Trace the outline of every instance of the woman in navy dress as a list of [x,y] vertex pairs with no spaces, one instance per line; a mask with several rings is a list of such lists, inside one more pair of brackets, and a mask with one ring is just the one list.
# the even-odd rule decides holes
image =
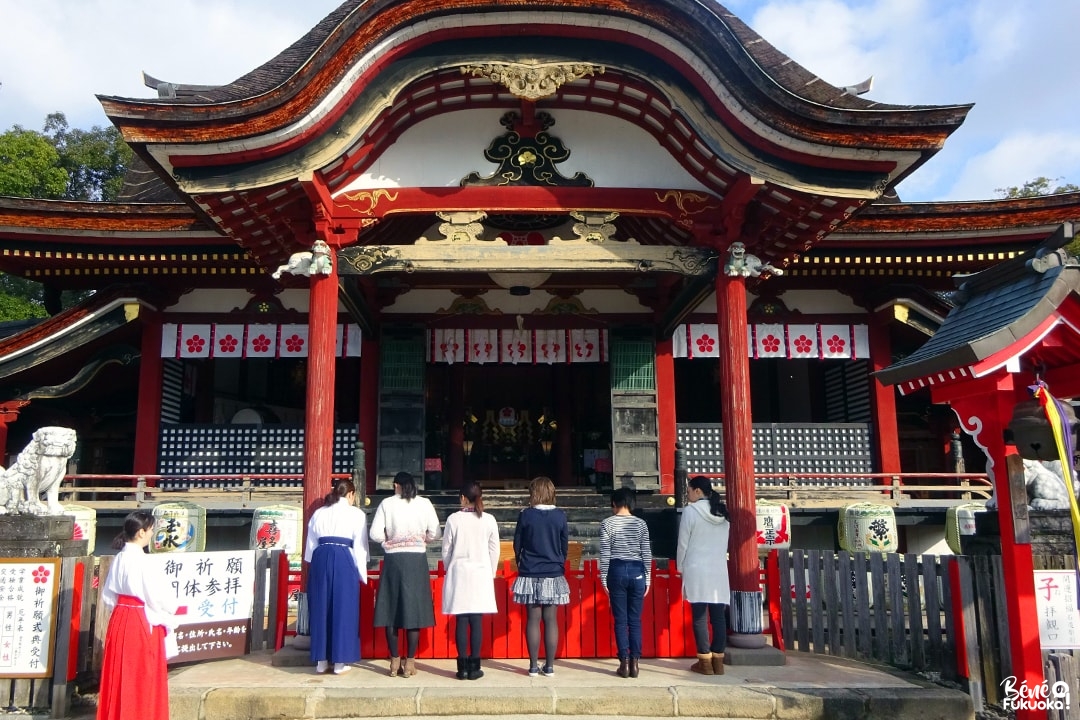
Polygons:
[[349,479],[336,480],[333,490],[324,498],[324,506],[316,510],[309,520],[304,557],[309,564],[307,589],[311,646],[310,655],[318,673],[326,673],[332,668],[335,674],[341,674],[350,668],[349,664],[360,660],[359,621],[359,584],[367,581],[368,545],[365,514],[355,504],[355,487]]

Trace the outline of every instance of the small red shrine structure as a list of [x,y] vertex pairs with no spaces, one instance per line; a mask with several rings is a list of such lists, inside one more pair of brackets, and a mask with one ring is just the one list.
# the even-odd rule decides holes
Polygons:
[[[1030,531],[1027,527],[1027,494],[1024,487],[1011,484],[1006,465],[1006,434],[1016,403],[1032,398],[1031,387],[1042,380],[1054,395],[1069,399],[1080,395],[1080,263],[1060,248],[1074,239],[1073,223],[1065,223],[1043,248],[1008,261],[962,281],[957,292],[957,304],[933,338],[911,356],[877,373],[879,379],[907,394],[928,387],[935,401],[949,403],[964,429],[987,456],[987,471],[994,483],[1001,537],[1010,648],[1014,677],[1028,687],[1040,686],[1044,678],[1036,603]],[[1040,716],[1033,711],[1017,710],[1017,718]]]
[[378,4],[349,0],[281,54],[231,84],[210,87],[153,81],[157,98],[100,97],[106,113],[139,157],[120,202],[66,203],[0,198],[0,270],[43,282],[49,292],[95,289],[92,299],[0,343],[0,390],[10,447],[40,424],[70,424],[80,430],[80,471],[162,475],[277,473],[302,477],[307,508],[323,495],[332,473],[348,471],[355,442],[365,445],[368,491],[383,487],[399,469],[451,488],[475,478],[496,486],[548,473],[562,486],[620,483],[657,496],[674,494],[676,440],[693,447],[691,472],[724,472],[731,513],[735,628],[749,637],[760,633],[755,520],[755,472],[885,472],[945,469],[940,434],[922,422],[930,403],[925,391],[909,405],[870,375],[933,333],[950,307],[939,295],[954,274],[984,269],[1044,241],[1062,221],[1080,216],[1080,195],[972,203],[905,204],[893,189],[937,152],[971,106],[898,106],[873,102],[831,84],[786,57],[720,5],[678,0],[522,2],[397,0]]

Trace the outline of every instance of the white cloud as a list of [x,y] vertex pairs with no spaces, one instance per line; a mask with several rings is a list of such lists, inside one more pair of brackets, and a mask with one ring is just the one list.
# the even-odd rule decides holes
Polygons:
[[[1005,0],[731,0],[724,4],[780,50],[831,84],[848,85],[874,75],[876,84],[867,98],[885,103],[921,105],[975,103],[974,110],[937,155],[898,188],[904,200],[979,199],[993,197],[996,187],[1018,185],[1040,174],[1080,185],[1080,163],[1073,149],[1080,140],[1080,72],[1076,72],[1076,28],[1080,27],[1080,1],[1048,0],[1022,4]],[[142,85],[141,70],[166,81],[199,84],[226,84],[261,65],[298,39],[338,5],[338,0],[169,0],[0,0],[3,38],[0,48],[0,131],[16,123],[38,130],[48,112],[63,111],[75,128],[107,123],[94,94],[152,98],[153,92]]]

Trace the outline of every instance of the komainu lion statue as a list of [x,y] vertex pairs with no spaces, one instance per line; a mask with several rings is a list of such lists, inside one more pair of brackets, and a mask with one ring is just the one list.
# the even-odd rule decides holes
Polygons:
[[312,247],[312,251],[293,253],[286,264],[280,265],[272,275],[273,279],[279,279],[283,273],[307,276],[318,274],[328,275],[332,273],[333,264],[329,246],[324,240],[316,240]]
[[[76,449],[77,440],[76,431],[69,428],[51,426],[40,428],[33,433],[31,442],[20,452],[14,465],[6,469],[0,468],[0,514],[60,515],[65,511],[58,500],[59,487],[67,471],[67,462]],[[41,502],[40,495],[46,494],[46,503]]]

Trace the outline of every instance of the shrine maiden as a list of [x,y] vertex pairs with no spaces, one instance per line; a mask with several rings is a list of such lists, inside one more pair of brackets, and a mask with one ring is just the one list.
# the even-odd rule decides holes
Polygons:
[[154,515],[143,509],[131,513],[125,518],[122,531],[112,543],[119,551],[112,561],[100,598],[112,611],[106,633],[97,712],[97,720],[169,720],[169,707],[165,637],[177,627],[178,605],[172,590],[151,573],[151,561],[145,551],[153,536]]
[[311,661],[316,663],[316,673],[325,673],[332,667],[334,674],[345,673],[351,666],[347,664],[360,660],[359,622],[359,584],[367,581],[368,539],[365,514],[355,503],[355,486],[349,479],[336,480],[332,491],[324,498],[324,505],[314,512],[309,521],[303,559],[310,564],[307,583]]

